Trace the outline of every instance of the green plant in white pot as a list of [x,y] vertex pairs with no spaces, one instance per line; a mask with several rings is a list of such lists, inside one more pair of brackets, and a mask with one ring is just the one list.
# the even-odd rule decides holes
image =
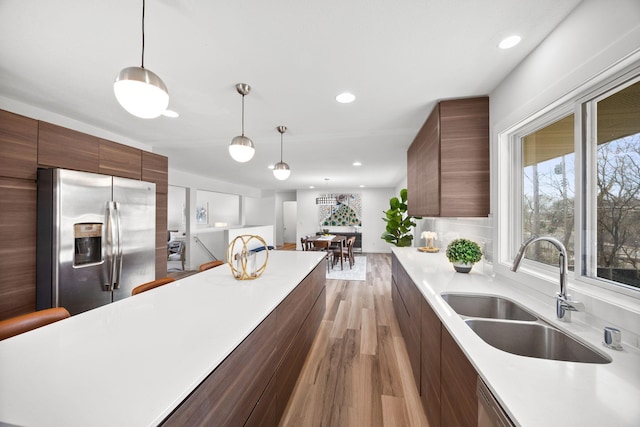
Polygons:
[[449,261],[453,264],[454,268],[457,272],[466,273],[470,272],[474,264],[481,260],[482,254],[483,256],[481,249],[478,244],[468,239],[460,238],[461,239],[456,239],[450,242],[446,250],[446,255]]

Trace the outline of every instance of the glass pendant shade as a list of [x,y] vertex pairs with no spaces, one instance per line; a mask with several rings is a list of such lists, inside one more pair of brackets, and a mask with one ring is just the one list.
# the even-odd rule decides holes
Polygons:
[[273,171],[274,176],[279,180],[286,180],[290,175],[290,169],[287,163],[281,161],[275,164]]
[[163,81],[156,74],[151,71],[141,67],[128,67],[119,72],[114,83],[114,91],[116,98],[120,104],[126,111],[135,116],[141,118],[155,118],[159,116],[167,109],[169,102],[169,96],[167,88]]
[[251,139],[243,135],[241,136],[237,136],[233,138],[231,143],[228,148],[231,156],[235,161],[244,163],[252,159],[255,153],[255,148],[253,143]]

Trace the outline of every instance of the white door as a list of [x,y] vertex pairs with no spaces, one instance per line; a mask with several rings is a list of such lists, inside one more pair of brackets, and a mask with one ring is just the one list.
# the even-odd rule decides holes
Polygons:
[[283,212],[284,234],[284,243],[296,243],[296,234],[297,212],[297,201],[284,201],[283,204]]

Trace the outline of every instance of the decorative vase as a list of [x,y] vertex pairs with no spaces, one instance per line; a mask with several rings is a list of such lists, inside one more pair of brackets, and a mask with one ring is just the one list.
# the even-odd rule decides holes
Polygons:
[[472,263],[454,262],[453,261],[453,266],[456,271],[456,272],[463,273],[469,273],[474,265]]

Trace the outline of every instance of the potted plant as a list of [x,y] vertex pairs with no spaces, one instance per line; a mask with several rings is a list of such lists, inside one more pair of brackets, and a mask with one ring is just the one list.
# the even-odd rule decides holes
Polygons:
[[454,268],[457,272],[466,273],[470,272],[474,264],[480,260],[482,256],[482,252],[478,244],[468,239],[460,238],[461,239],[456,239],[450,242],[446,250],[446,255],[449,261],[453,264]]
[[400,190],[400,199],[394,197],[390,199],[390,208],[385,212],[385,217],[381,218],[386,222],[386,230],[380,237],[387,242],[399,247],[404,247],[411,246],[413,238],[412,228],[416,226],[415,219],[423,219],[420,217],[415,217],[407,215],[407,189]]

